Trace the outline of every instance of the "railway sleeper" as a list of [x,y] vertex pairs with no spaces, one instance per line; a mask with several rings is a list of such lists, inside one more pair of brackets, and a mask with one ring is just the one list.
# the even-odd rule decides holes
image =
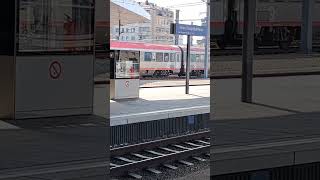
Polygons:
[[191,166],[195,165],[194,164],[190,162],[183,160],[179,160],[178,162],[184,165]]
[[128,173],[128,176],[133,178],[136,179],[141,179],[144,178],[140,175],[135,173]]
[[153,168],[147,168],[146,170],[152,173],[157,174],[161,174],[162,172]]
[[163,164],[163,166],[169,169],[174,170],[178,169],[178,167],[168,164]]

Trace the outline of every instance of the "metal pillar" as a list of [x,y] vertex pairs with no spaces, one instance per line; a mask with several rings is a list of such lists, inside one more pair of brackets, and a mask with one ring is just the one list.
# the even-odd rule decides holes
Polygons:
[[303,52],[303,53],[308,54],[312,52],[312,36],[313,32],[312,28],[313,14],[314,0],[303,0],[302,3],[302,17],[301,36],[301,48]]
[[[190,39],[190,43],[192,47],[193,45],[193,37],[191,35]],[[191,22],[191,25],[194,25],[194,22]]]
[[244,17],[243,42],[243,46],[242,67],[242,102],[252,103],[252,87],[253,71],[253,67],[254,45],[255,24],[256,20],[256,0],[246,0],[248,1],[244,1]]
[[190,51],[191,41],[191,37],[189,34],[187,37],[187,51],[186,55],[187,53],[186,62],[186,94],[189,94],[189,88],[190,72]]
[[[175,19],[177,25],[178,23],[179,25],[179,16],[180,10],[177,9],[176,12],[176,21]],[[177,33],[175,36],[175,45],[179,45],[179,36]]]
[[210,57],[209,58],[210,42],[210,17],[209,19],[210,15],[210,1],[208,0],[207,5],[207,17],[206,21],[207,29],[207,34],[205,38],[205,53],[204,70],[204,78],[208,78],[208,66],[209,62],[208,64]]

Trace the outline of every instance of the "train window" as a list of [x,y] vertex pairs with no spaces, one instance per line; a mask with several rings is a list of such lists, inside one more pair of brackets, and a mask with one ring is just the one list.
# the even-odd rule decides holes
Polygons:
[[20,0],[18,5],[19,7],[19,15],[17,48],[18,52],[25,53],[31,52],[32,53],[41,52],[39,53],[48,52],[63,52],[67,53],[74,52],[92,52],[94,43],[93,42],[94,36],[93,32],[94,26],[94,0],[77,1],[73,0],[41,0],[43,1],[35,0]]
[[191,62],[196,62],[196,55],[195,54],[191,54],[190,58],[191,60]]
[[201,62],[200,55],[198,54],[196,54],[196,62]]
[[164,53],[164,62],[169,62],[169,53]]
[[159,62],[163,62],[163,53],[156,53],[156,61]]
[[175,62],[176,60],[176,54],[172,53],[170,55],[170,62]]
[[177,62],[180,62],[181,61],[181,57],[180,54],[177,54]]
[[205,61],[205,55],[201,55],[200,57],[200,61],[203,62]]
[[145,52],[144,55],[144,61],[152,61],[152,52]]

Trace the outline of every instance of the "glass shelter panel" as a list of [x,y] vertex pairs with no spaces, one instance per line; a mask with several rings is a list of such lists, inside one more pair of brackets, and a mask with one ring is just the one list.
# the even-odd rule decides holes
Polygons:
[[85,52],[93,50],[93,34],[94,30],[93,26],[94,16],[94,0],[20,0],[18,6],[19,12],[18,36],[17,34],[18,42],[17,50],[21,53],[26,52]]
[[115,64],[116,70],[116,79],[138,79],[139,77],[139,59],[140,55],[139,51],[117,51],[118,55],[115,56],[116,60]]

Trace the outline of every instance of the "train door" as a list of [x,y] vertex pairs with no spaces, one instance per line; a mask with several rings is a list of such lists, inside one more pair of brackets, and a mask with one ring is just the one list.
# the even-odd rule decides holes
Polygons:
[[146,66],[145,59],[145,55],[146,55],[144,51],[140,51],[140,76],[142,76],[146,73],[145,70],[146,72],[145,68]]
[[176,53],[175,52],[171,52],[170,55],[170,74],[173,74],[175,70],[176,60]]
[[175,73],[179,73],[181,68],[181,53],[176,53],[176,58],[175,69]]

